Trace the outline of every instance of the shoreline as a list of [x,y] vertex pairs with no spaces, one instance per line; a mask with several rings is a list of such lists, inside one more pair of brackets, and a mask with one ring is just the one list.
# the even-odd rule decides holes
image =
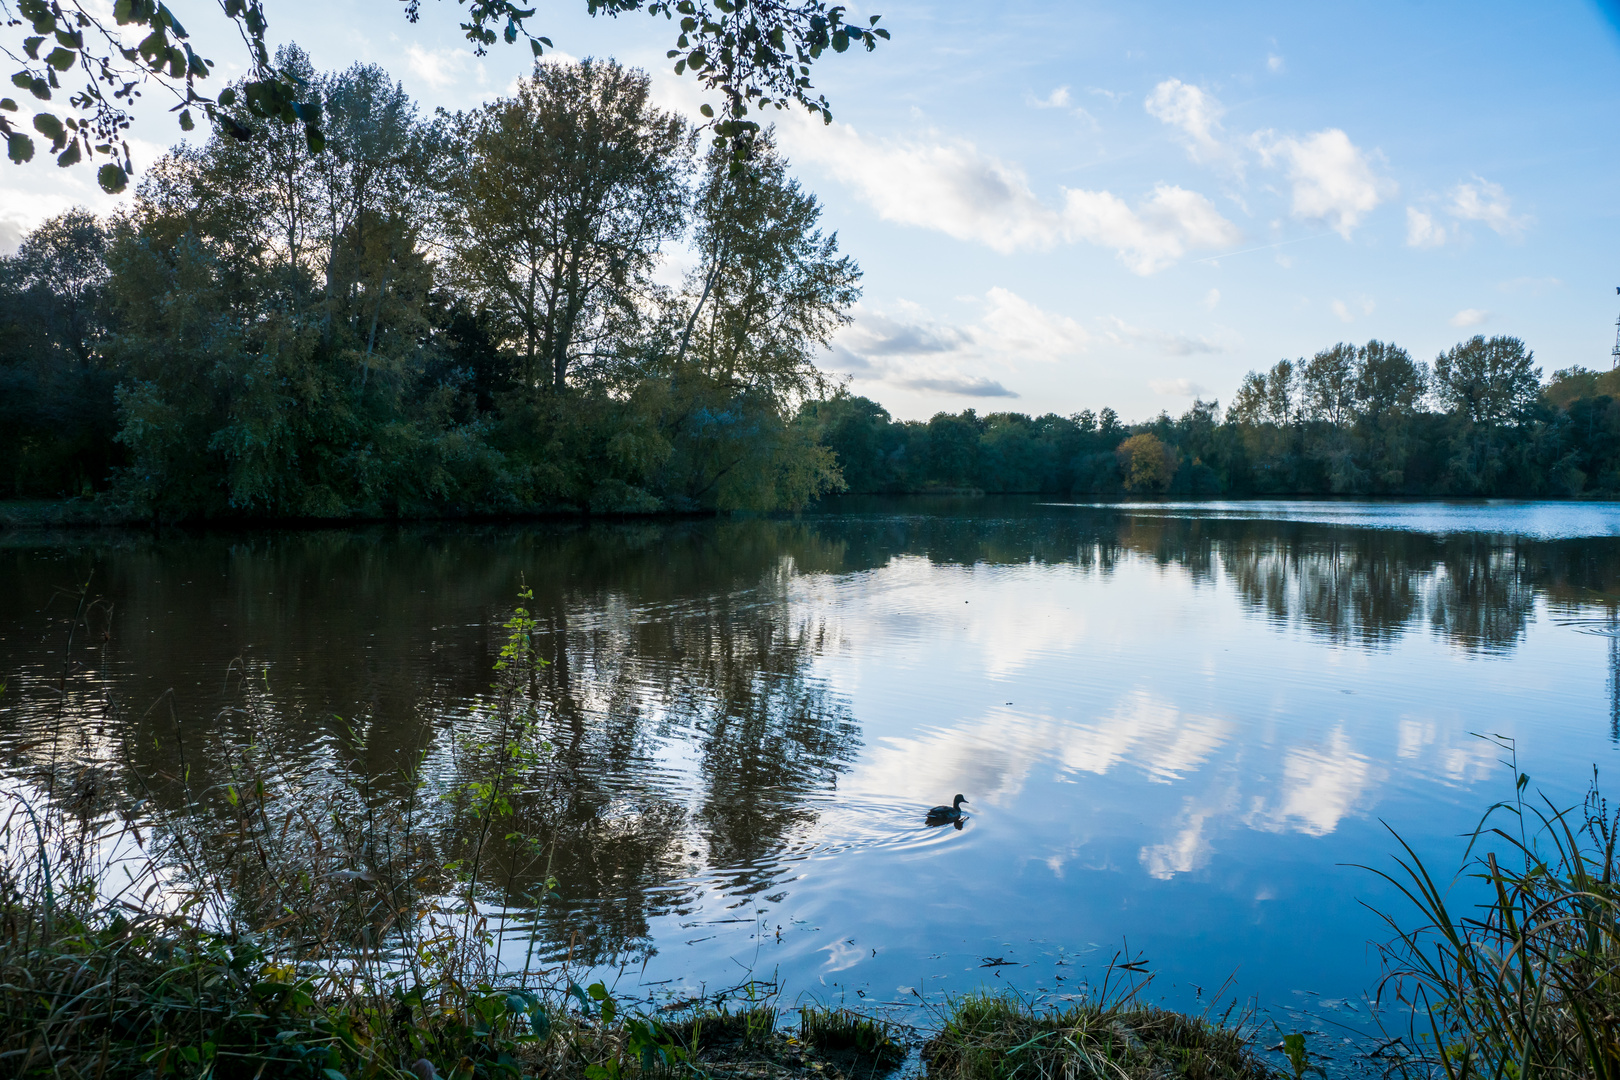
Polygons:
[[608,512],[580,509],[422,514],[411,516],[361,515],[327,518],[289,517],[234,517],[161,520],[99,505],[97,500],[78,498],[51,500],[0,500],[0,532],[52,529],[87,530],[116,529],[150,531],[174,528],[192,530],[277,530],[298,531],[384,525],[465,524],[516,524],[534,522],[667,522],[751,518],[796,518],[849,512],[838,504],[847,500],[869,504],[884,501],[915,500],[927,501],[1005,499],[1029,500],[1031,504],[1109,508],[1135,506],[1266,503],[1424,505],[1508,505],[1531,504],[1589,505],[1620,502],[1615,498],[1581,494],[1559,498],[1407,495],[1335,495],[1278,493],[1206,496],[1133,496],[1127,493],[1083,496],[1074,494],[1033,492],[992,492],[954,489],[897,493],[847,493],[829,496],[799,511],[666,510],[643,512]]

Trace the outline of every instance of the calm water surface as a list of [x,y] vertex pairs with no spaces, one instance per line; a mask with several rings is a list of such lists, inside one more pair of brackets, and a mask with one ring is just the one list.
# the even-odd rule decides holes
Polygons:
[[[234,732],[232,659],[249,664],[267,728],[255,734],[309,777],[364,778],[385,801],[403,759],[426,750],[431,768],[489,694],[490,670],[521,578],[533,586],[544,642],[548,734],[571,769],[578,796],[556,869],[564,899],[533,921],[543,947],[623,967],[621,993],[659,996],[775,975],[792,991],[900,1002],[989,983],[1056,995],[1074,992],[1125,944],[1158,972],[1154,994],[1186,1006],[1227,981],[1268,1007],[1356,1025],[1380,970],[1370,943],[1389,936],[1363,904],[1396,902],[1360,864],[1388,866],[1392,827],[1449,871],[1483,808],[1512,790],[1499,750],[1472,733],[1509,735],[1536,787],[1567,804],[1616,761],[1620,639],[1604,633],[1620,604],[1620,507],[1592,504],[1205,503],[1093,506],[987,499],[845,502],[797,520],[369,529],[264,534],[0,534],[0,762],[15,777],[36,766],[63,660],[61,588],[85,580],[113,606],[109,641],[83,645],[70,685],[77,753],[127,785],[130,770],[171,768],[173,716],[190,732],[194,769],[213,770]],[[961,791],[971,802],[965,828],[925,829],[922,810]],[[124,705],[110,724],[90,703],[106,696]]]

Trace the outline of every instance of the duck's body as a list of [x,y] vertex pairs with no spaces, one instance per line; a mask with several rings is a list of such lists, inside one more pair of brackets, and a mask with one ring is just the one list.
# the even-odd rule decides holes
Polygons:
[[961,794],[956,794],[952,805],[937,805],[927,811],[926,819],[929,823],[940,824],[959,821],[963,816],[961,805],[968,800]]

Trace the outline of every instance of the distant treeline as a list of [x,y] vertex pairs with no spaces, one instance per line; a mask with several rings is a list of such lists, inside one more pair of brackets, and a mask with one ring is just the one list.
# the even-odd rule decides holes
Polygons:
[[807,404],[803,410],[818,439],[834,451],[849,492],[894,493],[971,489],[993,492],[1204,495],[1338,494],[1567,496],[1620,494],[1620,372],[1599,373],[1577,367],[1557,372],[1547,386],[1524,343],[1510,337],[1476,337],[1445,352],[1430,366],[1390,343],[1338,344],[1307,360],[1278,362],[1268,372],[1250,372],[1224,413],[1215,402],[1197,401],[1184,413],[1126,426],[1111,409],[1060,415],[942,413],[925,422],[899,422],[870,399],[847,395]]
[[[745,152],[701,147],[690,124],[650,104],[648,76],[610,61],[540,65],[507,96],[469,112],[423,117],[398,83],[374,65],[320,74],[292,47],[278,61],[306,79],[322,108],[326,151],[312,154],[303,130],[224,122],[200,145],[178,147],[148,169],[130,209],[108,220],[74,210],[36,228],[0,269],[0,499],[95,495],[97,512],[169,519],[398,517],[550,511],[643,512],[797,508],[828,492],[917,492],[956,489],[1089,495],[1355,493],[1561,496],[1620,493],[1620,376],[1567,369],[1544,387],[1530,352],[1515,338],[1472,338],[1427,365],[1390,344],[1343,345],[1248,376],[1227,410],[1199,400],[1183,415],[1127,425],[1110,409],[1067,416],[941,414],[926,422],[895,422],[877,403],[841,392],[814,364],[859,297],[860,270],[818,226],[820,210],[764,131]],[[678,284],[662,277],[676,244],[689,268]]]

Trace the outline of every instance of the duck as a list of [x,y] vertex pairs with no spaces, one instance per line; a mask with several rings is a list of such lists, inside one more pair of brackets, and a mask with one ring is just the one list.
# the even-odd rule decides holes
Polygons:
[[926,821],[931,824],[942,824],[952,822],[959,822],[964,816],[961,807],[967,801],[963,795],[959,793],[954,796],[953,805],[937,805],[927,810]]

